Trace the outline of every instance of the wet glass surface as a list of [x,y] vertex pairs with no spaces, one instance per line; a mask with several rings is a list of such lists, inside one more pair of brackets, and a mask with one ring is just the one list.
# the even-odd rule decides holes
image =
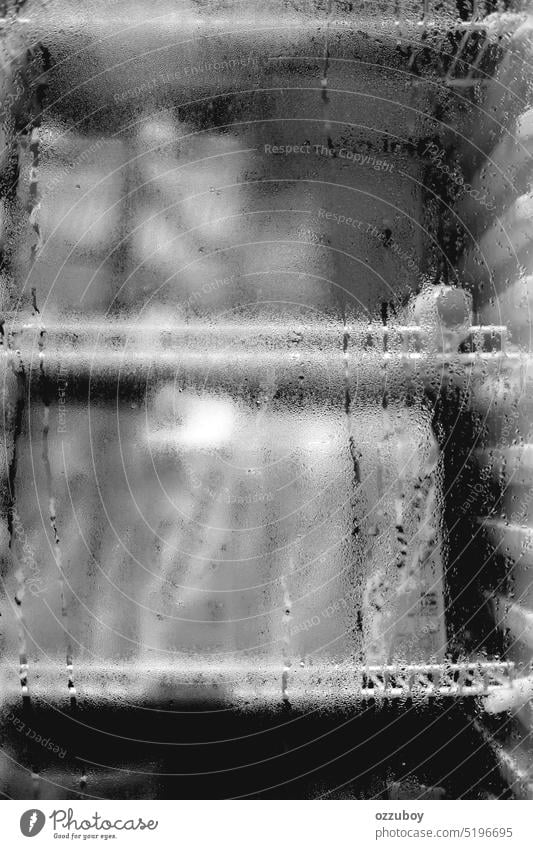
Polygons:
[[[531,730],[530,433],[529,373],[531,80],[529,19],[523,10],[459,3],[221,2],[95,3],[13,4],[2,16],[1,309],[3,410],[1,660],[4,759],[0,788],[7,797],[230,795],[475,796],[508,794],[491,742],[507,739],[511,710],[522,739]],[[390,728],[406,741],[434,722],[445,752],[421,769],[423,744],[401,761]],[[353,729],[357,739],[380,736],[362,760],[382,764],[368,783],[361,761],[348,757]],[[191,742],[180,772],[197,777],[189,788],[175,776],[175,744],[207,739],[209,756]],[[452,755],[456,733],[479,762],[458,778]],[[326,768],[323,734],[332,735],[342,766]],[[254,766],[265,758],[262,728],[281,765]],[[155,738],[162,746],[158,757],[145,749]],[[232,753],[217,744],[232,737]]]

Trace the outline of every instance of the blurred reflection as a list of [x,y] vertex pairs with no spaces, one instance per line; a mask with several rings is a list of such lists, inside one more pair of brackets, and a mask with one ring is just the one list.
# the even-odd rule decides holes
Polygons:
[[[70,699],[89,669],[110,671],[94,686],[136,693],[132,680],[161,671],[155,690],[190,675],[194,697],[254,700],[254,673],[276,682],[271,702],[287,706],[312,677],[325,702],[353,690],[354,670],[366,665],[433,663],[504,654],[507,639],[496,631],[523,629],[510,653],[523,664],[530,658],[530,587],[519,542],[511,554],[518,596],[509,604],[508,564],[480,573],[485,549],[473,527],[481,523],[494,549],[508,538],[508,515],[521,540],[530,519],[528,480],[506,495],[499,488],[529,433],[529,409],[519,408],[504,434],[501,425],[521,387],[515,362],[528,351],[531,275],[529,184],[526,177],[532,115],[509,95],[517,68],[502,52],[503,17],[517,51],[529,49],[530,23],[494,13],[470,42],[463,33],[464,4],[440,3],[433,23],[411,2],[399,22],[397,3],[346,13],[345,4],[274,4],[276,9],[216,4],[116,3],[74,15],[67,2],[30,19],[39,38],[19,69],[9,62],[2,83],[8,92],[26,80],[4,124],[5,146],[1,194],[4,391],[3,654],[25,688],[40,663],[67,667]],[[516,707],[526,712],[528,678]],[[493,451],[504,448],[500,472]]]

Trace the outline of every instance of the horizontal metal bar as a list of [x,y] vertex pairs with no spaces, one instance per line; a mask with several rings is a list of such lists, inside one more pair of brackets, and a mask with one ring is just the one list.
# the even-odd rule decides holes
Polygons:
[[[251,658],[247,661],[208,662],[195,657],[189,661],[179,660],[174,664],[140,663],[81,664],[73,669],[76,700],[102,703],[126,699],[131,703],[219,701],[240,707],[275,706],[287,701],[296,706],[324,706],[328,704],[353,704],[371,699],[490,697],[511,689],[515,671],[515,663],[502,661],[374,666],[323,662],[288,665]],[[29,699],[57,705],[58,701],[68,703],[74,692],[68,686],[67,668],[58,661],[56,665],[31,663],[20,672],[21,677],[27,676]],[[22,690],[18,668],[4,666],[0,670],[0,698],[11,703],[21,699]]]
[[[300,21],[303,25],[324,24],[325,19],[331,27],[357,26],[360,31],[397,37],[397,10],[392,0],[388,7],[380,8],[379,24],[368,7],[361,3],[354,14],[346,12],[339,14],[334,8],[330,13],[318,4],[305,3],[302,9],[289,6],[280,0],[270,0],[269,6],[250,4],[249,10],[244,6],[222,8],[216,16],[210,8],[209,15],[202,15],[202,9],[167,9],[166,14],[147,19],[144,6],[133,7],[126,0],[122,3],[114,1],[109,7],[104,1],[99,5],[92,3],[90,16],[86,17],[65,5],[65,8],[54,8],[51,12],[53,23],[59,30],[73,28],[77,29],[100,25],[127,16],[131,23],[142,21],[150,30],[158,29],[166,33],[171,28],[193,29],[200,23],[210,22],[215,26],[222,27],[224,22],[236,24],[244,30],[274,26],[280,19],[280,15],[289,23]],[[487,32],[496,36],[511,32],[518,24],[518,15],[501,16],[501,26],[497,31],[492,21],[490,26],[480,18],[466,20],[449,14],[435,15],[436,10],[431,10],[431,16],[422,20],[407,11],[401,18],[401,27],[410,27],[416,31],[441,29],[444,35],[451,29],[457,32]],[[11,27],[32,28],[39,24],[48,23],[46,16],[42,13],[34,16],[17,15],[5,20],[0,16],[0,32]]]
[[[214,322],[176,325],[162,321],[150,324],[121,321],[42,324],[37,322],[4,322],[4,334],[0,360],[34,380],[44,375],[127,383],[181,377],[190,382],[236,385],[239,376],[262,379],[266,367],[276,367],[277,388],[297,385],[305,390],[312,386],[327,393],[345,380],[346,364],[361,390],[368,381],[381,387],[382,369],[387,364],[420,368],[419,378],[434,381],[444,365],[453,363],[453,379],[472,378],[472,366],[482,365],[483,369],[528,364],[530,359],[519,352],[504,350],[505,329],[499,326],[473,327],[460,334],[442,327],[426,330],[418,326],[351,324],[326,319],[314,324],[259,322],[221,324]],[[459,342],[465,339],[469,353],[457,353]],[[297,380],[307,381],[301,387]],[[394,381],[388,390],[394,392]]]
[[[3,334],[9,338],[17,338],[32,333],[35,340],[44,332],[47,338],[75,341],[85,337],[95,341],[123,340],[130,341],[147,336],[170,337],[179,340],[204,338],[211,336],[229,339],[234,338],[288,340],[292,342],[313,341],[320,343],[338,339],[345,331],[355,338],[365,339],[369,337],[375,342],[386,338],[398,342],[407,342],[416,340],[421,344],[433,341],[435,335],[457,335],[457,331],[442,324],[430,328],[417,324],[387,324],[349,320],[343,321],[339,316],[324,314],[320,320],[312,322],[302,321],[301,317],[287,318],[285,322],[264,320],[241,322],[223,321],[217,316],[200,321],[186,322],[171,321],[163,314],[155,321],[116,319],[93,319],[81,317],[76,320],[41,320],[7,316],[2,319]],[[501,346],[507,333],[506,325],[471,325],[460,332],[461,339],[469,340],[476,347],[493,349],[495,343]]]

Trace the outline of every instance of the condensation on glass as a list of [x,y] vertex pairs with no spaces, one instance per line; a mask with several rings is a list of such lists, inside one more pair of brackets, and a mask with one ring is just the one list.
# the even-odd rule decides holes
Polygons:
[[[157,737],[157,710],[223,709],[238,717],[265,711],[284,717],[362,708],[446,712],[451,699],[466,704],[463,721],[502,764],[509,793],[531,795],[531,759],[526,740],[531,727],[533,608],[530,573],[532,497],[529,370],[531,273],[531,29],[526,4],[454,2],[214,2],[34,2],[1,4],[2,162],[0,169],[2,400],[2,664],[3,792],[23,798],[25,794],[143,795],[135,769],[128,780],[112,772],[129,757],[109,763],[101,739],[94,760],[54,721],[40,733],[41,716],[57,710],[69,722],[98,727],[98,711],[149,712],[147,739]],[[438,762],[414,784],[383,778],[389,798],[402,798],[439,779]],[[136,756],[156,775],[158,758],[144,752]],[[180,736],[178,717],[167,729],[167,744]],[[164,779],[151,778],[150,794],[161,795]],[[179,771],[170,755],[162,772]],[[496,793],[488,779],[478,792]]]

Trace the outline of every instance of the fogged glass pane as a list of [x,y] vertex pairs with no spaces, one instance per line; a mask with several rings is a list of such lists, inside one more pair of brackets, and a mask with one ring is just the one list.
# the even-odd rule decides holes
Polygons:
[[[398,798],[510,795],[513,779],[497,777],[497,754],[507,742],[509,713],[529,765],[531,627],[529,564],[529,213],[530,81],[516,63],[529,54],[529,20],[523,9],[488,3],[418,2],[125,3],[16,3],[3,11],[3,156],[1,169],[3,394],[2,659],[5,752],[1,790],[12,797],[130,796],[323,795],[348,782],[347,795]],[[372,781],[346,758],[345,711],[360,719],[354,742],[380,737]],[[483,756],[458,779],[456,738]],[[334,730],[343,762],[333,768],[317,740]],[[234,753],[198,753],[207,735],[213,743],[236,735]],[[291,752],[275,781],[263,761],[269,738],[276,757]],[[393,717],[409,754],[401,757],[385,731]],[[182,765],[178,770],[172,744],[191,742]],[[265,726],[271,735],[247,748],[244,739]],[[423,754],[436,749],[430,723],[439,728],[441,756]],[[79,716],[90,733],[75,734]]]

